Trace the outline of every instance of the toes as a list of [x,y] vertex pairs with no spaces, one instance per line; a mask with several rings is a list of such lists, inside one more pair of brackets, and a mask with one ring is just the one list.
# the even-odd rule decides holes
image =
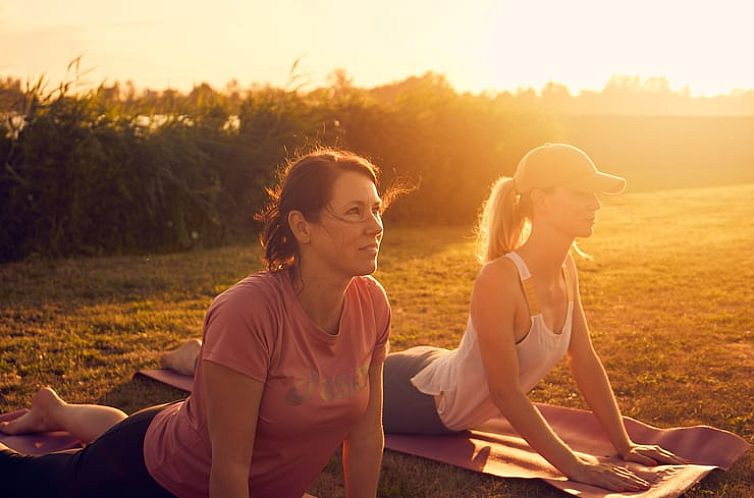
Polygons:
[[17,420],[0,422],[0,431],[10,435],[15,435],[19,433],[19,429],[17,421],[19,419],[15,419]]

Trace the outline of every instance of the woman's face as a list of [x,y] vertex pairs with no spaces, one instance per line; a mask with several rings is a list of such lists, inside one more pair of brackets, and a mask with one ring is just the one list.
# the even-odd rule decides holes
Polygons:
[[596,212],[601,206],[598,196],[592,192],[581,192],[560,187],[556,187],[544,193],[539,207],[535,212],[535,218],[537,222],[544,223],[556,230],[569,237],[589,237],[592,233],[596,217]]
[[340,174],[333,185],[331,200],[323,209],[317,222],[311,224],[311,239],[309,255],[317,259],[319,263],[347,277],[372,274],[377,269],[377,258],[383,231],[381,215],[381,201],[374,183],[364,174],[348,171]]

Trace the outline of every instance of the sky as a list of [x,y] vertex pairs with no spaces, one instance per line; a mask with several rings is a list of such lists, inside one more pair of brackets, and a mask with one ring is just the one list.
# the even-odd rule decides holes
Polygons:
[[221,89],[234,78],[242,88],[255,83],[285,86],[290,79],[292,65],[298,60],[295,73],[305,89],[325,85],[332,70],[343,68],[357,86],[372,87],[432,71],[444,75],[456,90],[474,92],[542,88],[549,80],[567,85],[573,94],[585,89],[601,91],[612,75],[668,78],[672,89],[688,88],[692,95],[715,95],[754,87],[754,29],[749,28],[754,8],[748,0],[685,1],[667,0],[377,0],[212,0],[0,0],[0,77],[10,76],[33,80],[44,74],[52,83],[64,80],[69,62],[81,55],[80,71],[86,84],[132,80],[138,88],[187,90],[203,81]]

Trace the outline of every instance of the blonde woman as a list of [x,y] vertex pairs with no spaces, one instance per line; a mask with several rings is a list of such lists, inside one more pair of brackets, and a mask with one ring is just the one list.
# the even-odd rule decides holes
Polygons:
[[682,463],[680,458],[660,447],[636,444],[628,436],[605,370],[591,343],[580,298],[577,269],[570,254],[577,237],[590,237],[600,203],[598,193],[620,193],[625,187],[625,179],[600,172],[589,157],[578,148],[563,144],[545,144],[525,154],[512,178],[499,178],[485,204],[478,231],[478,251],[482,266],[474,285],[467,328],[457,350],[420,346],[389,355],[385,364],[383,425],[386,433],[442,434],[477,427],[490,418],[503,414],[536,451],[571,479],[617,491],[637,491],[649,488],[649,482],[623,467],[599,463],[596,459],[575,453],[552,430],[526,394],[567,354],[576,383],[622,459],[651,466],[661,463]]

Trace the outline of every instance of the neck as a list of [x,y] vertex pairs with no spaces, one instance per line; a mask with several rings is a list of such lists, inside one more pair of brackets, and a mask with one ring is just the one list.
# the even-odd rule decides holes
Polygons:
[[291,277],[294,290],[303,308],[307,314],[317,326],[330,333],[337,333],[345,292],[352,278],[323,271],[320,267],[308,266],[302,259],[291,270]]
[[554,231],[541,228],[535,224],[529,237],[526,241],[517,251],[526,261],[532,274],[545,279],[559,279],[561,268],[564,263],[573,244],[575,238],[566,236]]

